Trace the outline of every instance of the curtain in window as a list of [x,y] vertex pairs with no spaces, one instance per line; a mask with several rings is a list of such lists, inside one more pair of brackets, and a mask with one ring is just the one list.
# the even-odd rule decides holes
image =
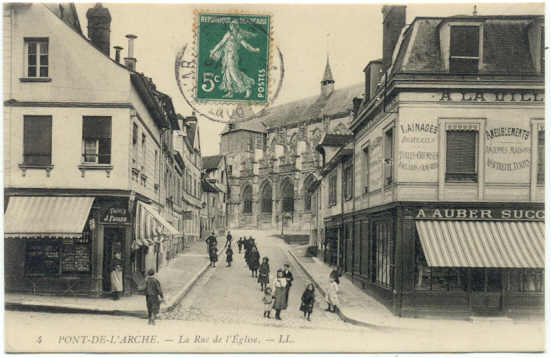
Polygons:
[[[83,117],[83,140],[85,143],[85,147],[84,160],[87,162],[96,162],[96,160],[89,160],[93,156],[97,156],[97,163],[104,164],[109,164],[111,161],[111,117]],[[97,141],[97,154],[92,152],[88,152],[87,149],[91,149],[91,144],[86,145],[87,142],[91,142],[92,140]]]
[[52,118],[49,116],[24,116],[24,136],[23,140],[24,144],[23,152],[24,160],[24,164],[31,165],[51,165],[52,141]]

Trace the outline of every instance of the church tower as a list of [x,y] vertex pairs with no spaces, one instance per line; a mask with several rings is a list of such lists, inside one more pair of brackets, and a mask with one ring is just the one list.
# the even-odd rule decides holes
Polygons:
[[334,81],[331,68],[329,62],[329,57],[327,57],[326,65],[323,77],[321,81],[321,93],[323,97],[327,97],[329,96],[333,93],[334,89],[334,85],[335,81]]

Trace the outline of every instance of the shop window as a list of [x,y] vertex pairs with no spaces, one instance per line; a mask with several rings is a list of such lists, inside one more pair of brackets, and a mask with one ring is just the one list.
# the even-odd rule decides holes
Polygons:
[[352,161],[350,160],[345,163],[344,169],[343,184],[343,188],[345,200],[349,200],[352,198],[353,194],[353,170]]
[[337,177],[336,173],[329,177],[328,206],[331,207],[336,205],[337,199]]
[[111,117],[93,117],[85,116],[83,119],[83,132],[82,136],[83,140],[83,162],[86,163],[111,164]]
[[26,77],[31,78],[49,78],[49,40],[47,39],[25,39],[25,50],[26,72]]
[[374,271],[375,282],[379,285],[385,287],[392,287],[393,283],[392,279],[392,275],[394,247],[391,222],[378,222],[374,224],[374,239],[373,243],[374,263],[375,273]]
[[508,277],[508,283],[507,290],[514,292],[543,292],[544,286],[544,279],[543,270],[535,269],[519,269],[517,270],[510,270]]
[[538,149],[537,180],[537,184],[544,184],[545,174],[545,131],[541,130],[539,131],[538,132]]
[[478,71],[480,56],[480,26],[451,26],[450,33],[450,55],[449,64],[450,72],[455,73],[477,73]]
[[23,164],[28,165],[51,165],[52,161],[52,116],[24,116],[23,150]]
[[38,240],[36,241],[30,240],[26,242],[25,261],[25,275],[59,275],[61,266],[60,263],[60,246],[58,240]]
[[439,291],[467,291],[468,287],[468,273],[467,269],[461,268],[451,268],[429,267],[426,261],[419,239],[417,237],[415,250],[416,254],[416,265],[415,288],[416,290]]
[[446,182],[478,182],[476,165],[477,167],[478,132],[471,130],[446,130]]
[[385,132],[384,151],[384,181],[385,185],[390,185],[393,181],[393,129],[390,129]]

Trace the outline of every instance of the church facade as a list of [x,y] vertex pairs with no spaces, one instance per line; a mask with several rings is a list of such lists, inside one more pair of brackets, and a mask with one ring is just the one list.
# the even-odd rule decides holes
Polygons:
[[309,190],[318,178],[317,172],[323,163],[323,158],[316,148],[326,134],[351,134],[348,129],[352,116],[353,98],[361,96],[364,89],[362,84],[339,89],[334,88],[335,81],[328,61],[320,84],[321,90],[319,95],[272,107],[259,116],[246,121],[231,123],[226,127],[221,136],[220,153],[226,156],[229,183],[228,208],[228,224],[230,228],[250,228],[283,232],[287,234],[308,235],[317,228],[314,222],[317,202]]

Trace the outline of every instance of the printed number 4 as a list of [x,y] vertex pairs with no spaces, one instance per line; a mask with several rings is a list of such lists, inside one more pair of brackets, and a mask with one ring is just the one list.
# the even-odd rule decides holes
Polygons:
[[219,75],[215,75],[215,74],[210,72],[207,72],[203,73],[203,83],[201,86],[202,90],[206,92],[211,92],[213,91],[215,87],[215,83],[219,83],[220,79]]

